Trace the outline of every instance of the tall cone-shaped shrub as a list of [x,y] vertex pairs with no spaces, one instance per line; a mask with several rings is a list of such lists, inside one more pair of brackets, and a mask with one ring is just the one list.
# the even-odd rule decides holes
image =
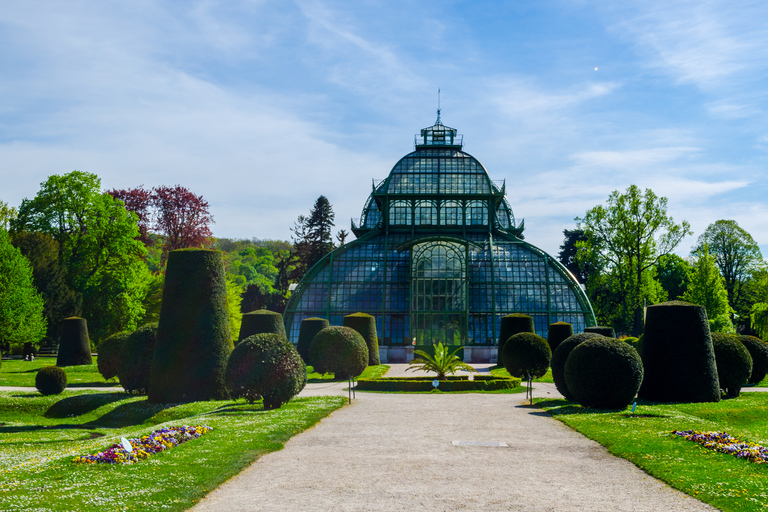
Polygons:
[[523,332],[535,333],[534,322],[532,317],[528,315],[520,313],[512,313],[501,318],[498,345],[497,365],[503,366],[503,346],[510,337],[516,334]]
[[225,274],[222,254],[218,251],[199,249],[183,249],[169,252],[156,343],[150,378],[149,401],[155,403],[183,402],[226,398],[225,372],[228,356],[233,348],[230,332]]
[[368,365],[379,365],[380,361],[376,323],[376,319],[371,315],[365,313],[357,312],[344,317],[343,322],[343,326],[349,327],[360,333],[366,342],[369,356]]
[[246,338],[256,334],[277,334],[285,337],[286,334],[282,314],[264,309],[249,312],[243,315],[239,334],[237,344]]
[[56,366],[61,367],[92,364],[92,357],[86,319],[77,317],[70,317],[62,321],[60,342]]
[[615,338],[615,332],[613,328],[608,326],[593,326],[591,327],[586,327],[583,332],[590,333],[595,333],[605,337],[611,338]]
[[647,307],[646,322],[641,355],[644,368],[643,382],[638,393],[639,398],[659,402],[716,402],[720,400],[720,389],[714,351],[705,309],[701,306],[679,301],[671,301]]
[[548,331],[547,341],[553,353],[562,342],[574,334],[572,324],[565,322],[558,322],[550,324]]
[[301,320],[298,342],[296,347],[299,354],[306,363],[309,359],[309,347],[316,334],[330,325],[328,320],[316,317],[312,317]]

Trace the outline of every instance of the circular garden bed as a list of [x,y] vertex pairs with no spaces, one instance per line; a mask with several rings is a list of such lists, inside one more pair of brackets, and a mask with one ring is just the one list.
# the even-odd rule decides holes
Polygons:
[[[468,376],[451,376],[438,380],[438,390],[443,392],[460,391],[491,391],[516,388],[520,386],[521,380],[517,378],[490,376],[474,376],[471,381]],[[384,391],[407,392],[420,392],[431,391],[435,389],[433,385],[434,377],[394,377],[392,378],[358,379],[356,389],[360,391]]]

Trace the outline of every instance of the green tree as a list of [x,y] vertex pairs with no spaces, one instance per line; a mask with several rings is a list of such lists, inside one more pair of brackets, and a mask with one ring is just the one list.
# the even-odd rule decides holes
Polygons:
[[691,276],[692,268],[690,263],[676,254],[667,254],[661,256],[658,260],[656,267],[656,271],[659,283],[666,292],[669,300],[677,300],[681,298],[687,289]]
[[717,265],[723,277],[730,307],[735,311],[739,309],[742,288],[752,272],[758,268],[763,261],[760,249],[750,234],[739,226],[735,220],[719,220],[709,225],[706,230],[697,240],[697,245],[691,253],[697,253],[704,245],[708,246],[709,253],[715,257]]
[[15,207],[9,207],[7,203],[0,200],[0,228],[8,229],[9,224],[12,220],[16,218],[18,211]]
[[569,230],[563,230],[564,240],[558,255],[558,260],[577,278],[578,282],[583,284],[587,282],[589,274],[589,270],[584,262],[580,263],[577,259],[577,255],[579,251],[578,247],[576,246],[577,242],[586,242],[587,238],[583,230],[579,229]]
[[50,176],[43,184],[34,199],[23,199],[17,218],[11,224],[13,232],[35,231],[50,235],[58,244],[58,261],[66,270],[66,280],[69,287],[82,295],[82,314],[88,321],[91,338],[97,340],[106,338],[109,334],[124,330],[134,330],[144,311],[141,303],[145,296],[148,270],[142,259],[147,250],[137,238],[139,234],[136,215],[126,210],[121,202],[100,191],[100,179],[95,174],[77,171],[66,174]]
[[705,244],[697,254],[697,259],[693,266],[693,270],[688,288],[682,297],[684,301],[703,306],[707,312],[707,316],[710,322],[711,330],[718,332],[733,332],[733,327],[730,321],[729,313],[732,311],[728,301],[728,296],[724,284],[724,280],[717,265],[715,256],[710,254]]
[[576,218],[577,227],[584,230],[588,241],[576,243],[580,250],[580,258],[610,273],[620,294],[621,309],[630,316],[631,332],[636,335],[643,331],[643,303],[658,300],[660,288],[648,277],[655,272],[655,265],[661,256],[672,252],[687,234],[692,234],[687,220],[675,225],[672,217],[667,214],[667,198],[657,197],[650,188],[643,192],[635,185],[631,185],[623,195],[616,190],[609,196],[607,206],[599,205],[587,211],[583,218]]
[[292,229],[295,252],[298,259],[293,277],[298,280],[321,259],[334,249],[332,230],[334,223],[335,215],[329,200],[321,194],[316,201],[308,216],[300,215]]
[[18,249],[12,246],[8,232],[4,228],[0,228],[0,341],[7,351],[11,344],[20,344],[25,342],[36,343],[45,336],[46,328],[46,321],[43,314],[44,302],[42,298],[35,288],[33,282],[33,273],[31,265]]

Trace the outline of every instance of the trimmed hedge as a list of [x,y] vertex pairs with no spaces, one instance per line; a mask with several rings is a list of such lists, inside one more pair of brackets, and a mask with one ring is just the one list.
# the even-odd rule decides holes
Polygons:
[[35,386],[40,393],[44,395],[56,395],[61,393],[67,386],[67,377],[65,372],[59,366],[47,366],[39,369],[35,379]]
[[575,399],[568,389],[565,378],[565,367],[568,357],[574,348],[585,341],[599,336],[598,334],[585,332],[573,335],[562,342],[554,352],[550,362],[553,380],[557,389],[567,400],[572,401]]
[[237,344],[241,343],[246,338],[256,334],[267,333],[271,333],[286,336],[283,318],[283,314],[264,309],[260,309],[243,314]]
[[608,326],[593,326],[591,327],[586,327],[584,330],[585,333],[595,333],[605,337],[611,338],[615,338],[615,332],[613,328]]
[[305,364],[294,347],[284,336],[273,333],[262,333],[247,337],[237,345],[229,356],[225,377],[230,394],[233,399],[244,398],[252,403],[262,396],[264,409],[275,409],[286,403],[305,387],[307,380],[307,372]]
[[549,325],[547,341],[553,353],[559,345],[566,339],[574,334],[572,324],[565,322],[557,322]]
[[153,403],[173,403],[227,398],[228,394],[224,378],[228,357],[233,348],[230,332],[225,274],[222,253],[218,251],[199,249],[184,249],[169,252],[155,350],[150,381],[149,401]]
[[671,301],[647,307],[645,331],[642,337],[642,345],[641,356],[644,368],[644,377],[638,396],[643,399],[659,402],[716,402],[720,400],[720,388],[714,350],[712,344],[707,316],[704,307],[681,301]]
[[117,376],[120,360],[121,352],[123,344],[130,334],[128,331],[123,331],[110,336],[101,343],[98,347],[97,367],[99,372],[106,381]]
[[759,338],[753,336],[741,335],[738,338],[750,353],[753,363],[751,375],[747,383],[751,385],[757,384],[763,380],[768,372],[768,345]]
[[[490,376],[474,376],[474,380],[469,380],[467,376],[451,376],[439,380],[438,390],[446,392],[455,391],[492,391],[504,389],[512,389],[520,386],[521,379]],[[435,389],[432,383],[434,379],[430,377],[397,377],[393,378],[369,379],[358,379],[356,390],[369,391],[414,392],[431,391]]]
[[368,350],[364,338],[356,331],[348,327],[338,326],[331,326],[322,330],[314,337],[309,350],[309,360],[315,371],[321,373],[334,373],[336,379],[344,379],[360,375],[368,364]]
[[330,325],[328,320],[316,317],[303,319],[300,325],[299,337],[297,344],[297,351],[306,363],[309,359],[309,347],[315,335],[323,329]]
[[117,375],[121,385],[128,393],[147,394],[150,387],[150,377],[158,329],[157,323],[151,323],[143,326],[132,333],[123,341],[120,356]]
[[607,409],[624,409],[635,397],[643,379],[643,368],[641,359],[636,350],[624,342],[615,339],[600,336],[586,341],[574,347],[566,361],[565,370],[565,378],[568,390],[578,402],[584,406]]
[[497,360],[499,365],[503,365],[503,347],[509,338],[514,335],[523,332],[535,333],[534,322],[532,317],[528,315],[520,313],[513,313],[502,317],[499,328],[498,353]]
[[88,365],[92,364],[92,357],[86,319],[77,317],[71,317],[63,320],[61,326],[61,335],[56,366],[61,367],[83,365]]
[[368,365],[371,366],[382,364],[380,362],[378,342],[376,324],[376,320],[374,316],[360,312],[344,316],[342,325],[351,328],[360,333],[366,342],[369,356]]
[[502,358],[504,362],[504,366],[510,375],[524,379],[528,373],[535,379],[547,373],[552,355],[549,345],[544,338],[533,333],[527,332],[521,332],[510,337],[504,345]]
[[737,335],[724,333],[711,333],[720,387],[728,397],[738,397],[741,389],[748,381],[751,374],[753,362],[750,354]]

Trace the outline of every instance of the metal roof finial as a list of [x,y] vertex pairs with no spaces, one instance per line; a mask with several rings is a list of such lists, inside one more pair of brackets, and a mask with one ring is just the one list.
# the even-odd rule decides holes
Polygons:
[[440,114],[441,114],[440,101],[440,93],[441,91],[439,87],[438,92],[438,104],[437,115],[437,119],[435,124],[438,125],[442,124]]

